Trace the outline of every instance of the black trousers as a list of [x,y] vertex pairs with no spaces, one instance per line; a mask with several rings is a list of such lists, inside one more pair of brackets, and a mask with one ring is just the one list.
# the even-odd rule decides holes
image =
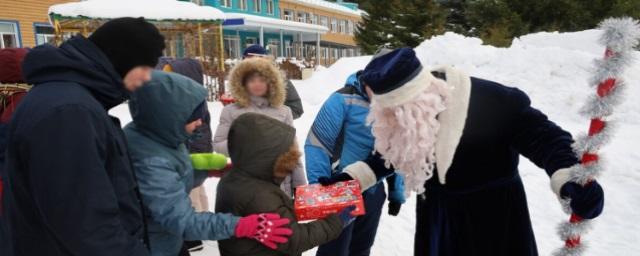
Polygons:
[[339,237],[335,240],[320,246],[316,256],[368,256],[375,240],[377,230],[386,196],[385,188],[383,183],[378,184],[363,194],[365,205],[366,214],[362,216],[357,217],[356,220],[344,229]]

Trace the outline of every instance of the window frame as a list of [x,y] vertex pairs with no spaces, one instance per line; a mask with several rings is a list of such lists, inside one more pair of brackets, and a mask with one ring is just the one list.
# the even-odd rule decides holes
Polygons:
[[355,29],[355,23],[351,20],[347,20],[347,34],[352,35],[354,35]]
[[233,8],[233,1],[231,0],[221,0],[220,2],[220,6],[222,7],[229,8]]
[[[295,11],[291,9],[283,9],[282,15],[284,20],[293,21],[294,21],[295,15]],[[286,14],[289,13],[289,15]]]
[[257,13],[261,13],[262,11],[262,0],[254,0],[253,3],[254,3],[253,10],[253,11]]
[[41,45],[46,43],[46,42],[41,44],[40,42],[39,44],[39,35],[48,35],[53,36],[53,37],[55,41],[55,30],[53,31],[54,33],[50,34],[46,34],[38,33],[37,28],[40,27],[45,27],[49,28],[54,29],[53,26],[48,23],[44,23],[34,22],[33,25],[33,29],[35,42],[36,46]]
[[330,21],[330,29],[332,33],[337,33],[338,31],[338,23],[337,18],[333,17],[332,17]]
[[[300,11],[296,12],[296,16],[295,14],[296,19],[295,21],[303,23],[307,23],[307,21],[308,13],[303,11]],[[304,20],[300,19],[303,18],[304,18]],[[300,16],[303,15],[303,17]]]
[[328,28],[329,29],[330,29],[329,18],[330,17],[324,16],[320,16],[320,25],[321,25]]
[[247,11],[248,9],[248,0],[239,0],[238,3],[238,7],[240,10]]
[[[20,22],[16,20],[8,20],[0,19],[0,23],[8,24],[13,26],[14,30],[13,34],[15,38],[16,45],[16,49],[22,47],[22,39],[20,27]],[[7,48],[9,48],[4,46],[4,41],[3,36],[5,33],[0,32],[0,49]]]
[[274,15],[275,13],[275,0],[267,0],[267,13],[270,15]]

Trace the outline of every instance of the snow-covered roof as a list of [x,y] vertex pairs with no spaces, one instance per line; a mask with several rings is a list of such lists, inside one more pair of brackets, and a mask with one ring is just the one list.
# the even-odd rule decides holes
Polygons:
[[361,16],[362,15],[362,11],[358,9],[359,10],[354,10],[345,6],[339,4],[334,2],[331,2],[323,0],[294,0],[294,1],[322,7],[335,10],[338,11],[344,12],[349,14]]
[[86,1],[76,2],[52,5],[49,9],[49,14],[57,15],[65,17],[85,17],[99,19],[110,19],[124,17],[144,17],[150,20],[187,20],[210,21],[224,20],[225,16],[223,12],[215,8],[208,6],[202,6],[189,2],[173,0],[88,0]]
[[231,24],[228,26],[238,25],[242,25],[268,28],[275,29],[281,29],[304,32],[315,33],[325,33],[328,31],[328,27],[317,25],[291,21],[278,19],[259,16],[241,13],[225,13],[227,21],[236,20],[243,20],[242,24]]

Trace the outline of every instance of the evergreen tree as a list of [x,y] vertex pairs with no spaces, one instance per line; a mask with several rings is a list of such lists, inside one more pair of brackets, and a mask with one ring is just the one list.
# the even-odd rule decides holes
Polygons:
[[365,53],[370,54],[374,53],[378,49],[383,46],[394,48],[407,46],[414,47],[430,37],[444,32],[447,16],[445,10],[434,1],[430,0],[391,0],[387,1],[365,1],[360,3],[360,8],[367,13],[363,16],[363,20],[358,24],[355,36],[356,41]]
[[448,15],[446,21],[445,30],[455,32],[461,34],[467,34],[470,32],[471,26],[469,23],[465,8],[467,0],[446,0],[439,3]]

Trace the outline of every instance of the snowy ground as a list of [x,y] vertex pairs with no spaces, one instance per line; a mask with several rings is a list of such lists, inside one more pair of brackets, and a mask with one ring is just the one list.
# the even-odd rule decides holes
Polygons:
[[[532,98],[533,105],[549,115],[551,119],[574,134],[585,131],[589,122],[576,113],[592,90],[587,86],[592,60],[600,57],[603,51],[596,41],[599,31],[591,30],[577,33],[541,33],[525,36],[515,41],[511,48],[497,48],[481,45],[480,39],[468,38],[454,34],[447,34],[425,42],[415,49],[426,66],[451,64],[468,71],[471,75],[493,80],[522,89]],[[640,153],[636,147],[640,139],[640,100],[640,63],[629,70],[627,78],[631,86],[626,103],[621,106],[615,118],[623,121],[619,133],[609,146],[603,149],[607,157],[608,170],[600,180],[606,192],[605,212],[597,221],[592,232],[583,239],[590,245],[586,255],[629,255],[640,251],[640,194],[637,187],[640,182]],[[544,171],[536,167],[527,160],[522,158],[520,168],[526,189],[534,228],[541,255],[550,255],[552,250],[562,245],[555,232],[556,224],[566,218],[549,186],[549,180]],[[321,70],[308,80],[294,82],[303,100],[306,114],[295,123],[298,130],[298,139],[302,143],[313,120],[322,103],[330,93],[341,87],[349,74],[365,66],[370,57],[342,58],[328,69]],[[399,217],[383,216],[376,241],[372,251],[372,255],[412,255],[415,214],[415,195],[404,205]],[[218,255],[215,242],[207,242],[207,248],[195,256],[209,256]],[[218,181],[211,179],[206,184],[211,206],[215,201],[215,188]],[[112,111],[126,122],[131,121],[126,106],[122,105]],[[222,105],[213,102],[210,107],[214,117],[219,115]],[[216,126],[217,120],[212,120],[212,127]],[[309,252],[304,255],[314,255]]]

